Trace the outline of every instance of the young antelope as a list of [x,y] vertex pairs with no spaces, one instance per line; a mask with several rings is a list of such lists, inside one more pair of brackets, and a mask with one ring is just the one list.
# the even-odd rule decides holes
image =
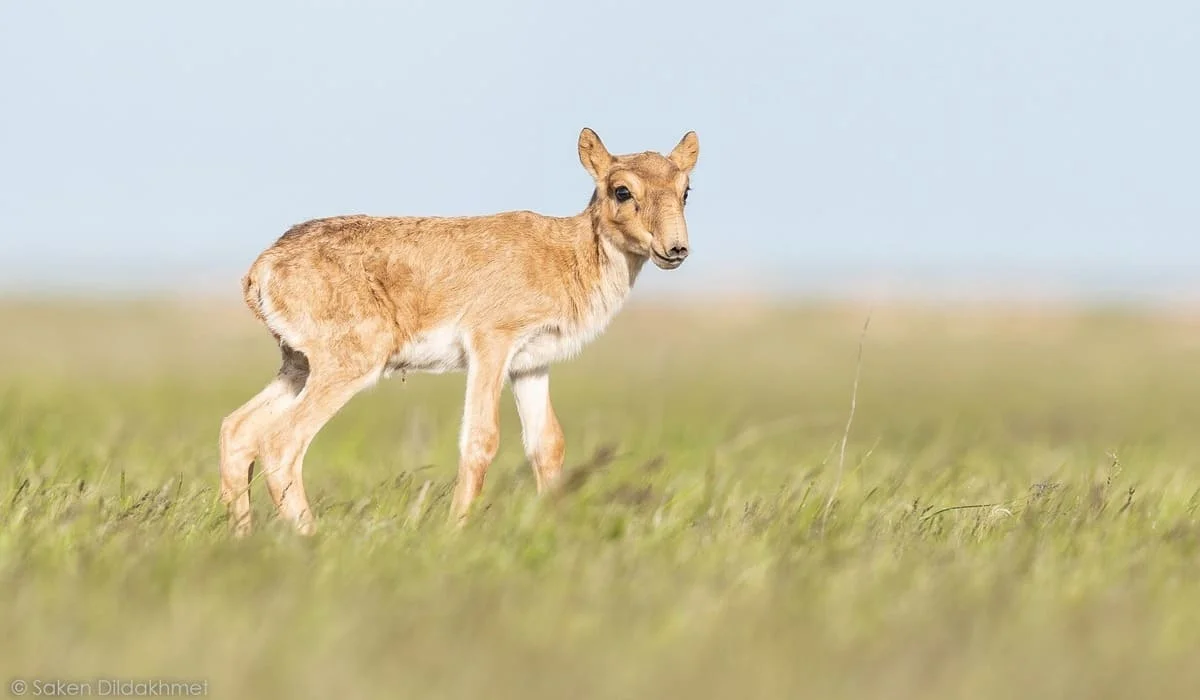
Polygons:
[[315,528],[302,477],[303,457],[319,429],[356,394],[391,373],[466,371],[466,390],[460,440],[460,459],[450,517],[461,524],[482,487],[486,470],[497,452],[499,403],[504,382],[510,381],[521,423],[525,451],[535,473],[538,492],[545,493],[559,475],[564,459],[564,438],[549,397],[549,365],[572,357],[603,331],[624,302],[647,259],[663,270],[677,269],[690,254],[684,208],[699,151],[697,135],[689,131],[667,156],[654,152],[612,156],[594,131],[585,127],[578,138],[578,156],[596,185],[588,206],[574,217],[553,217],[522,210],[475,217],[410,217],[344,216],[312,220],[294,226],[258,257],[242,280],[245,302],[278,342],[283,362],[273,382],[223,420],[220,433],[220,488],[235,534],[246,535],[251,527],[249,484],[257,465],[280,516],[306,535]]

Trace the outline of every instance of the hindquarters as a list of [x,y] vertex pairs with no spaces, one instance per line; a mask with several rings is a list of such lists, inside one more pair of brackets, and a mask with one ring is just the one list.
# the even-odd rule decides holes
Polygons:
[[363,267],[361,258],[306,254],[276,247],[262,254],[243,278],[243,291],[246,304],[280,344],[302,352],[314,367],[331,362],[337,365],[380,370],[398,345],[401,328],[396,310],[385,292],[383,283]]
[[313,522],[301,474],[304,454],[318,431],[354,394],[374,384],[381,377],[397,343],[396,317],[377,293],[375,281],[361,266],[355,271],[355,258],[324,254],[320,249],[300,250],[278,244],[259,256],[242,281],[245,303],[279,343],[284,361],[276,380],[226,419],[221,430],[221,489],[235,532],[242,535],[250,530],[249,481],[252,467],[260,472],[280,516],[304,532],[312,532]]

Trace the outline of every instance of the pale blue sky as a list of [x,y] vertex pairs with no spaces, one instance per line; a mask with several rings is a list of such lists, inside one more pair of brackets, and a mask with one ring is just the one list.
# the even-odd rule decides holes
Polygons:
[[837,2],[306,2],[6,0],[0,3],[0,288],[72,284],[78,287],[214,284],[231,290],[255,254],[295,221],[337,213],[462,214],[529,208],[555,214],[573,213],[587,202],[591,185],[574,152],[579,128],[591,125],[613,151],[668,150],[689,128],[698,131],[702,149],[688,213],[694,254],[679,272],[647,274],[651,289],[701,289],[741,278],[817,289],[828,280],[969,278],[1018,271],[1033,283],[1084,278],[1133,290],[1175,279],[1189,285],[1200,263],[1200,2],[1177,1]]

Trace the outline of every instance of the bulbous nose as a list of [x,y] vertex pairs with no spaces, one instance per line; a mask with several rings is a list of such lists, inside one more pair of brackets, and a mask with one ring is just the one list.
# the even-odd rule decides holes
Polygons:
[[688,256],[689,251],[686,245],[676,245],[667,250],[668,257],[674,260],[682,261]]

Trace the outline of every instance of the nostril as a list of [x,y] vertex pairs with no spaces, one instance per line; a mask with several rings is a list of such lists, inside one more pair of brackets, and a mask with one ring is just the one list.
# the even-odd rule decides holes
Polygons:
[[687,246],[673,246],[668,252],[671,258],[682,259],[687,257],[689,252]]

